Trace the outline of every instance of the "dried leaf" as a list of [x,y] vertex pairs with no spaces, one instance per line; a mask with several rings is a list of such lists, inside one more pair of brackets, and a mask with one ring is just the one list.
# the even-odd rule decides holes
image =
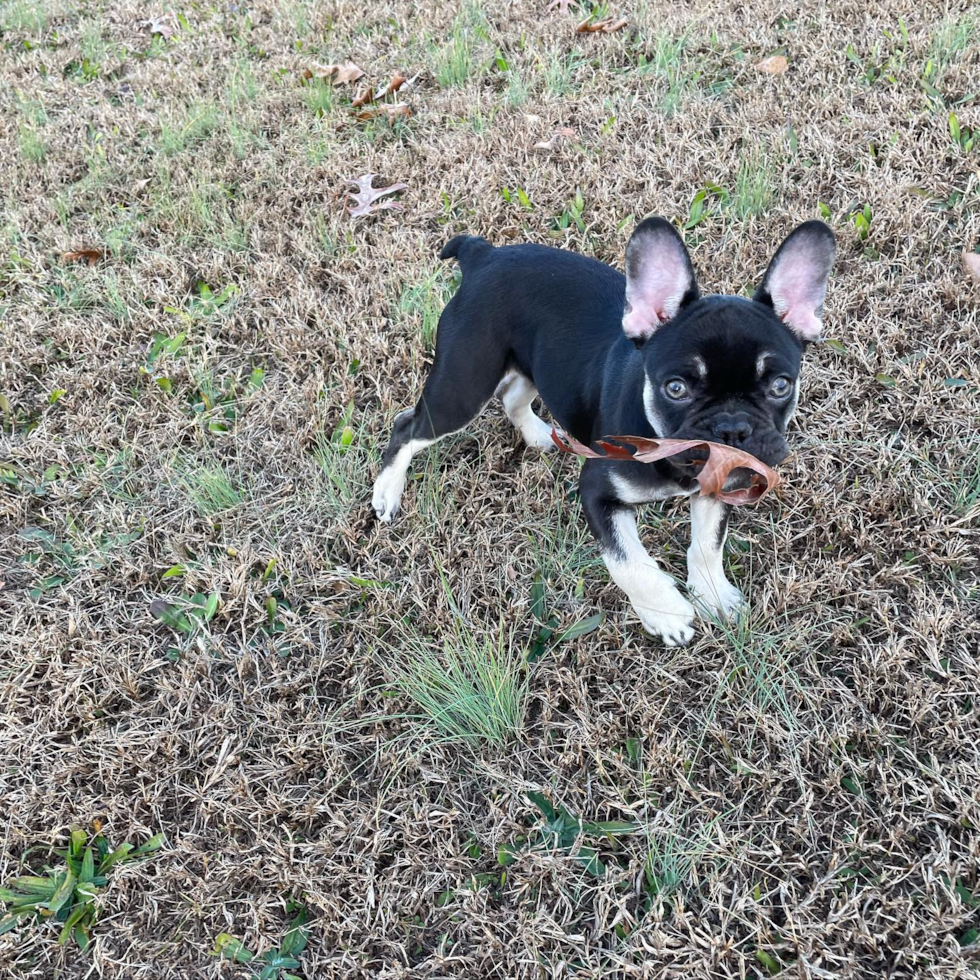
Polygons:
[[307,79],[315,77],[322,79],[333,78],[333,85],[351,84],[364,76],[365,72],[352,62],[343,64],[315,65],[303,71],[303,77]]
[[[375,95],[373,87],[369,86],[361,89],[352,101],[352,107],[357,108],[382,99],[396,92],[409,82],[408,78],[400,73],[396,73],[386,87]],[[399,112],[393,114],[389,113],[390,118],[400,116],[405,117],[410,116],[411,112],[407,106],[399,106]],[[384,110],[379,110],[363,117],[369,119],[373,115],[381,115]]]
[[87,248],[63,253],[62,260],[66,263],[84,263],[90,266],[96,265],[107,256],[104,250],[92,248]]
[[966,275],[976,281],[980,282],[980,253],[964,250],[962,253],[962,265]]
[[354,108],[359,107],[374,101],[374,92],[373,87],[367,86],[369,87],[362,88],[355,96],[350,105]]
[[756,63],[754,67],[761,72],[773,75],[777,75],[785,73],[788,68],[788,59],[783,55],[773,55],[762,60]]
[[563,139],[573,139],[576,135],[576,131],[570,127],[563,127],[555,130],[550,139],[534,144],[534,149],[544,151],[552,151]]
[[142,21],[138,24],[142,28],[148,28],[150,32],[151,36],[160,36],[167,40],[174,36],[176,32],[176,22],[172,14],[161,17],[152,17]]
[[403,183],[396,183],[384,188],[375,188],[371,185],[377,174],[366,174],[357,179],[349,179],[349,183],[354,185],[358,188],[357,192],[348,191],[348,196],[355,202],[354,206],[347,205],[352,217],[363,217],[381,209],[401,209],[405,206],[401,202],[392,200],[380,200],[383,196],[407,189],[407,185]]
[[576,28],[576,32],[589,33],[613,33],[625,27],[628,23],[628,19],[625,18],[615,21],[611,17],[606,19],[594,21],[587,19],[578,24]]
[[410,80],[406,77],[397,71],[388,84],[378,97],[379,99],[395,93]]
[[[565,433],[560,434],[553,428],[552,439],[558,447],[564,451],[591,458],[603,458],[648,463],[694,450],[706,452],[707,458],[696,477],[702,494],[735,506],[758,502],[768,492],[778,486],[781,481],[777,473],[765,464],[749,454],[729,446],[701,440],[655,439],[627,436],[613,436],[596,441],[602,451],[598,452],[584,445]],[[732,472],[738,469],[750,470],[750,486],[726,491],[724,486]],[[636,452],[632,452],[624,446],[633,446]]]
[[358,120],[367,120],[379,117],[387,117],[388,121],[392,123],[399,118],[409,118],[412,114],[410,107],[403,103],[379,103],[368,106],[355,115]]

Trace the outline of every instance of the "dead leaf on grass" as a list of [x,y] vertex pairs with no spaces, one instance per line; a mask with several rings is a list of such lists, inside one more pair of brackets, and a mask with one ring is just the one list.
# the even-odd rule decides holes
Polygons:
[[388,84],[378,97],[380,99],[396,92],[409,82],[408,78],[397,71]]
[[403,202],[392,200],[379,200],[387,195],[408,189],[406,183],[396,183],[383,188],[374,188],[372,184],[377,174],[366,174],[356,179],[350,178],[348,182],[356,186],[358,191],[347,191],[348,196],[355,202],[354,206],[348,205],[348,209],[352,217],[362,217],[367,216],[374,212],[385,209],[404,209]]
[[773,55],[762,60],[756,63],[754,67],[761,72],[773,75],[777,75],[785,73],[788,68],[788,59],[783,55]]
[[151,36],[160,36],[167,40],[173,37],[177,29],[175,19],[172,14],[161,17],[152,17],[142,21],[138,24],[142,28],[148,28],[150,32]]
[[364,108],[355,115],[358,120],[367,120],[380,117],[386,117],[391,124],[398,118],[409,118],[412,114],[410,107],[404,103],[375,103]]
[[374,101],[374,92],[373,87],[368,86],[359,91],[352,100],[351,105],[354,109]]
[[[755,503],[781,482],[779,475],[764,463],[747,453],[729,446],[701,440],[655,439],[627,436],[610,436],[595,443],[604,451],[595,451],[553,427],[552,439],[561,450],[581,456],[648,463],[678,455],[691,450],[707,452],[707,458],[701,469],[695,476],[702,496],[708,496],[735,506]],[[724,486],[732,472],[739,469],[750,470],[749,486],[725,491]],[[636,452],[631,452],[626,446],[633,446]]]
[[977,282],[980,282],[980,253],[964,250],[961,257],[963,269],[967,276]]
[[[409,78],[397,72],[385,88],[379,91],[376,96],[372,86],[363,87],[351,102],[352,108],[357,108],[383,99],[399,90],[404,85],[409,82]],[[402,111],[395,115],[409,116],[411,111]],[[404,109],[409,108],[405,105]]]
[[304,79],[317,78],[324,79],[333,78],[333,85],[351,84],[364,76],[365,72],[352,62],[341,64],[320,65],[316,64],[304,70],[303,75]]
[[584,33],[613,33],[625,27],[628,23],[628,19],[625,18],[614,21],[611,17],[606,19],[594,21],[587,19],[577,25],[576,31]]
[[63,253],[62,258],[63,262],[68,263],[84,263],[90,266],[96,265],[106,257],[106,253],[104,250],[92,248],[86,248]]
[[549,140],[535,143],[533,149],[543,151],[552,151],[561,142],[567,139],[573,139],[576,135],[576,131],[570,127],[562,127],[555,130]]

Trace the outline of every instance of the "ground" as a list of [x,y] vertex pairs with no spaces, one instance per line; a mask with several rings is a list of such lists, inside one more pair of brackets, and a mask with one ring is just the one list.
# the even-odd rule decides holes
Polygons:
[[[980,735],[978,586],[980,291],[960,259],[980,246],[980,15],[966,3],[610,3],[595,15],[629,22],[615,33],[575,33],[589,4],[373,2],[138,5],[5,0],[0,9],[0,632],[0,882],[61,866],[71,826],[116,844],[166,837],[150,856],[118,865],[99,894],[87,952],[36,915],[0,938],[5,977],[254,977],[222,932],[257,954],[280,948],[297,901],[309,911],[309,941],[292,973],[308,978],[973,977],[980,975]],[[577,459],[526,448],[498,406],[417,461],[397,520],[378,525],[369,491],[395,412],[412,404],[432,355],[436,321],[458,272],[435,256],[454,233],[570,248],[619,266],[632,225],[652,212],[678,222],[706,291],[751,291],[778,243],[798,221],[823,216],[839,237],[825,320],[828,341],[809,350],[781,489],[734,520],[727,561],[751,608],[738,627],[702,624],[691,647],[670,651],[644,634],[585,532],[576,492]],[[643,538],[671,573],[683,581],[687,505],[673,502],[644,511]],[[355,219],[347,210],[348,179],[406,183],[397,207]],[[411,117],[358,119],[350,103],[362,84],[380,89],[400,70],[411,82],[383,103],[408,105]],[[352,61],[365,77],[335,86],[320,67]]]

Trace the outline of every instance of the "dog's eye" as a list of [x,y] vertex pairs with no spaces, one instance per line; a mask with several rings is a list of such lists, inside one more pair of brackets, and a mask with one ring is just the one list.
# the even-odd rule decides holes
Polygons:
[[688,387],[684,381],[674,378],[665,383],[664,390],[668,397],[675,400],[679,400],[688,396]]
[[772,383],[769,390],[770,396],[776,398],[784,398],[789,394],[792,388],[792,380],[786,377],[778,377]]

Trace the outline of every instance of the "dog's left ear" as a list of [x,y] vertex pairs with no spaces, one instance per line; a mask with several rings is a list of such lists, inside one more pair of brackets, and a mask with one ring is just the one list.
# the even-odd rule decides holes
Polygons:
[[836,245],[834,235],[829,227],[821,221],[811,220],[800,225],[787,237],[775,254],[753,299],[770,306],[792,332],[805,342],[820,340],[822,328],[821,316],[828,278],[834,259]]
[[672,318],[682,306],[698,298],[699,294],[691,261],[683,240],[672,224],[660,217],[645,219],[634,231],[626,248],[626,264],[627,278],[623,325],[624,334],[638,347],[651,337],[661,324]]

